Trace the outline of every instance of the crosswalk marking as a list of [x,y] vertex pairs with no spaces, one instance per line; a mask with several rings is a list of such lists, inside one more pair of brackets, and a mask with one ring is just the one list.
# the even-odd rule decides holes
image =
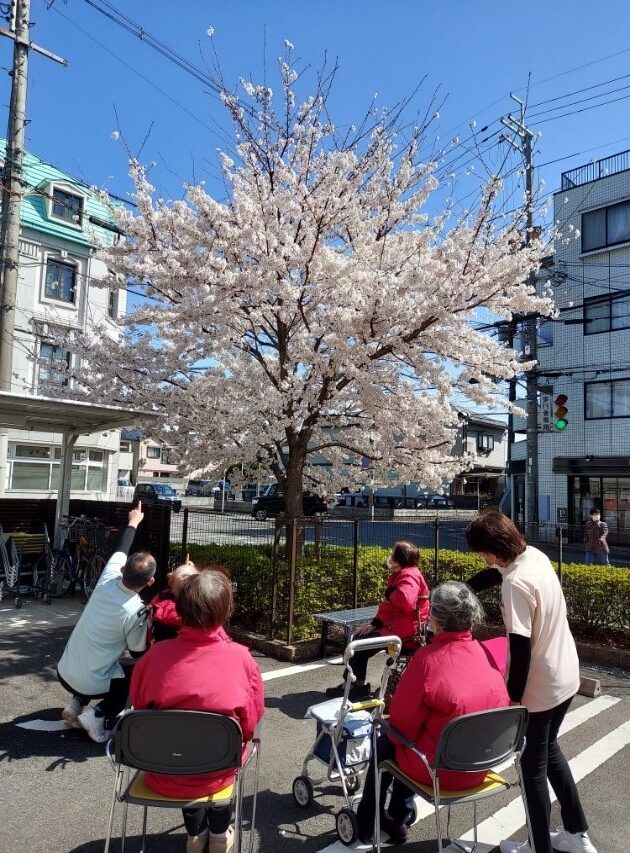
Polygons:
[[[579,782],[625,747],[630,744],[630,721],[627,721],[596,742],[573,758],[569,762],[575,782]],[[479,824],[478,831],[479,835],[485,842],[497,844],[502,840],[508,838],[525,825],[525,816],[521,798],[517,797],[491,817]],[[464,834],[463,839],[472,839],[473,832],[472,828]],[[551,802],[555,802],[556,798],[550,787]]]
[[[603,764],[619,751],[630,743],[630,720],[599,740],[569,762],[576,783]],[[479,853],[490,851],[502,840],[516,833],[526,823],[520,795],[491,817],[479,824],[478,831],[479,838],[483,841],[478,848]],[[559,733],[561,737],[618,704],[621,700],[615,697],[605,695],[584,703],[567,714]],[[373,846],[357,843],[350,848],[337,841],[320,851],[320,853],[342,853],[351,849],[361,851],[371,850]],[[418,814],[418,822],[434,814],[434,808],[423,800],[416,798],[416,810]],[[496,768],[499,773],[513,765],[511,760]],[[465,840],[470,840],[474,836],[472,827],[461,837]],[[450,853],[456,849],[452,845],[445,849],[445,853]],[[551,792],[552,803],[556,796]]]

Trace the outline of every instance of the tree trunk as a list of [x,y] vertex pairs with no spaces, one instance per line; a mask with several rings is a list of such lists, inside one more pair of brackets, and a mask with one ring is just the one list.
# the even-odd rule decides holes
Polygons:
[[[302,518],[304,513],[303,506],[303,472],[305,456],[299,441],[289,443],[289,451],[286,470],[286,478],[284,486],[284,497],[286,520],[286,538],[288,555],[295,552],[298,557],[303,555],[305,537],[303,524],[298,522],[294,525],[293,520]],[[294,533],[296,537],[296,547],[294,552],[292,545]]]

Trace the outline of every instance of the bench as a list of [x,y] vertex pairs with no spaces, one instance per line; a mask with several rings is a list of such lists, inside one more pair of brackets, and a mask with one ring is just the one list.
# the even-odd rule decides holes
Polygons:
[[376,605],[339,611],[334,611],[314,614],[314,618],[321,622],[320,656],[325,655],[325,649],[327,644],[339,644],[329,638],[329,629],[331,625],[343,626],[344,648],[350,642],[355,628],[364,625],[369,624],[376,614],[378,608]]

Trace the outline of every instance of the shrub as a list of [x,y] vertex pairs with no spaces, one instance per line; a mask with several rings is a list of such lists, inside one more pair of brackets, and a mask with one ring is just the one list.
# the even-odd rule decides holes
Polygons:
[[[237,586],[233,624],[248,630],[269,634],[280,639],[286,638],[288,602],[289,570],[285,551],[279,549],[276,570],[277,595],[276,622],[271,625],[274,572],[271,545],[201,545],[189,544],[190,558],[199,564],[214,563],[226,566]],[[562,580],[569,620],[577,638],[587,639],[612,637],[615,643],[630,648],[630,569],[576,564],[564,564]],[[320,627],[314,613],[353,607],[353,547],[307,544],[296,564],[293,637],[295,641],[318,636]],[[386,562],[390,549],[377,546],[361,546],[358,553],[357,602],[360,607],[376,604],[381,598],[387,576]],[[475,553],[450,550],[440,550],[437,582],[451,579],[465,580],[485,567],[483,560]],[[481,594],[489,623],[501,624],[499,587]],[[433,554],[432,548],[421,548],[421,568],[430,587],[435,585]]]

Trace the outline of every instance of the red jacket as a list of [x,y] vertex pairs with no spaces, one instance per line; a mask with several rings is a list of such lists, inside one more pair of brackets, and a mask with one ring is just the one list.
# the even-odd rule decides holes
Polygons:
[[175,597],[170,589],[166,589],[154,596],[149,605],[151,619],[147,642],[149,646],[154,642],[175,638],[178,634],[182,624],[182,620],[176,608]]
[[[441,633],[435,636],[430,644],[416,651],[392,699],[390,710],[390,723],[416,745],[432,764],[441,731],[449,721],[464,714],[508,706],[510,702],[503,675],[469,631]],[[403,745],[396,744],[396,760],[402,770],[412,778],[424,784],[432,784],[429,775],[421,760]],[[440,771],[438,775],[443,790],[461,790],[475,787],[483,781],[485,773],[467,773],[455,771]]]
[[[394,634],[403,639],[413,637],[417,631],[417,622],[418,600],[420,596],[428,596],[429,592],[428,587],[421,573],[416,566],[402,568],[398,571],[391,573],[388,579],[384,598],[380,603],[375,619],[381,635]],[[425,622],[429,615],[429,603],[428,598],[420,602],[420,616],[421,622]]]
[[[135,664],[130,692],[134,709],[154,708],[210,711],[233,716],[240,724],[245,742],[251,740],[257,725],[264,713],[264,691],[260,671],[247,648],[231,641],[222,628],[207,630],[183,626],[178,637],[155,645]],[[228,772],[176,777],[152,773],[146,773],[147,785],[154,791],[169,796],[193,798],[218,791],[230,784],[235,774]]]

